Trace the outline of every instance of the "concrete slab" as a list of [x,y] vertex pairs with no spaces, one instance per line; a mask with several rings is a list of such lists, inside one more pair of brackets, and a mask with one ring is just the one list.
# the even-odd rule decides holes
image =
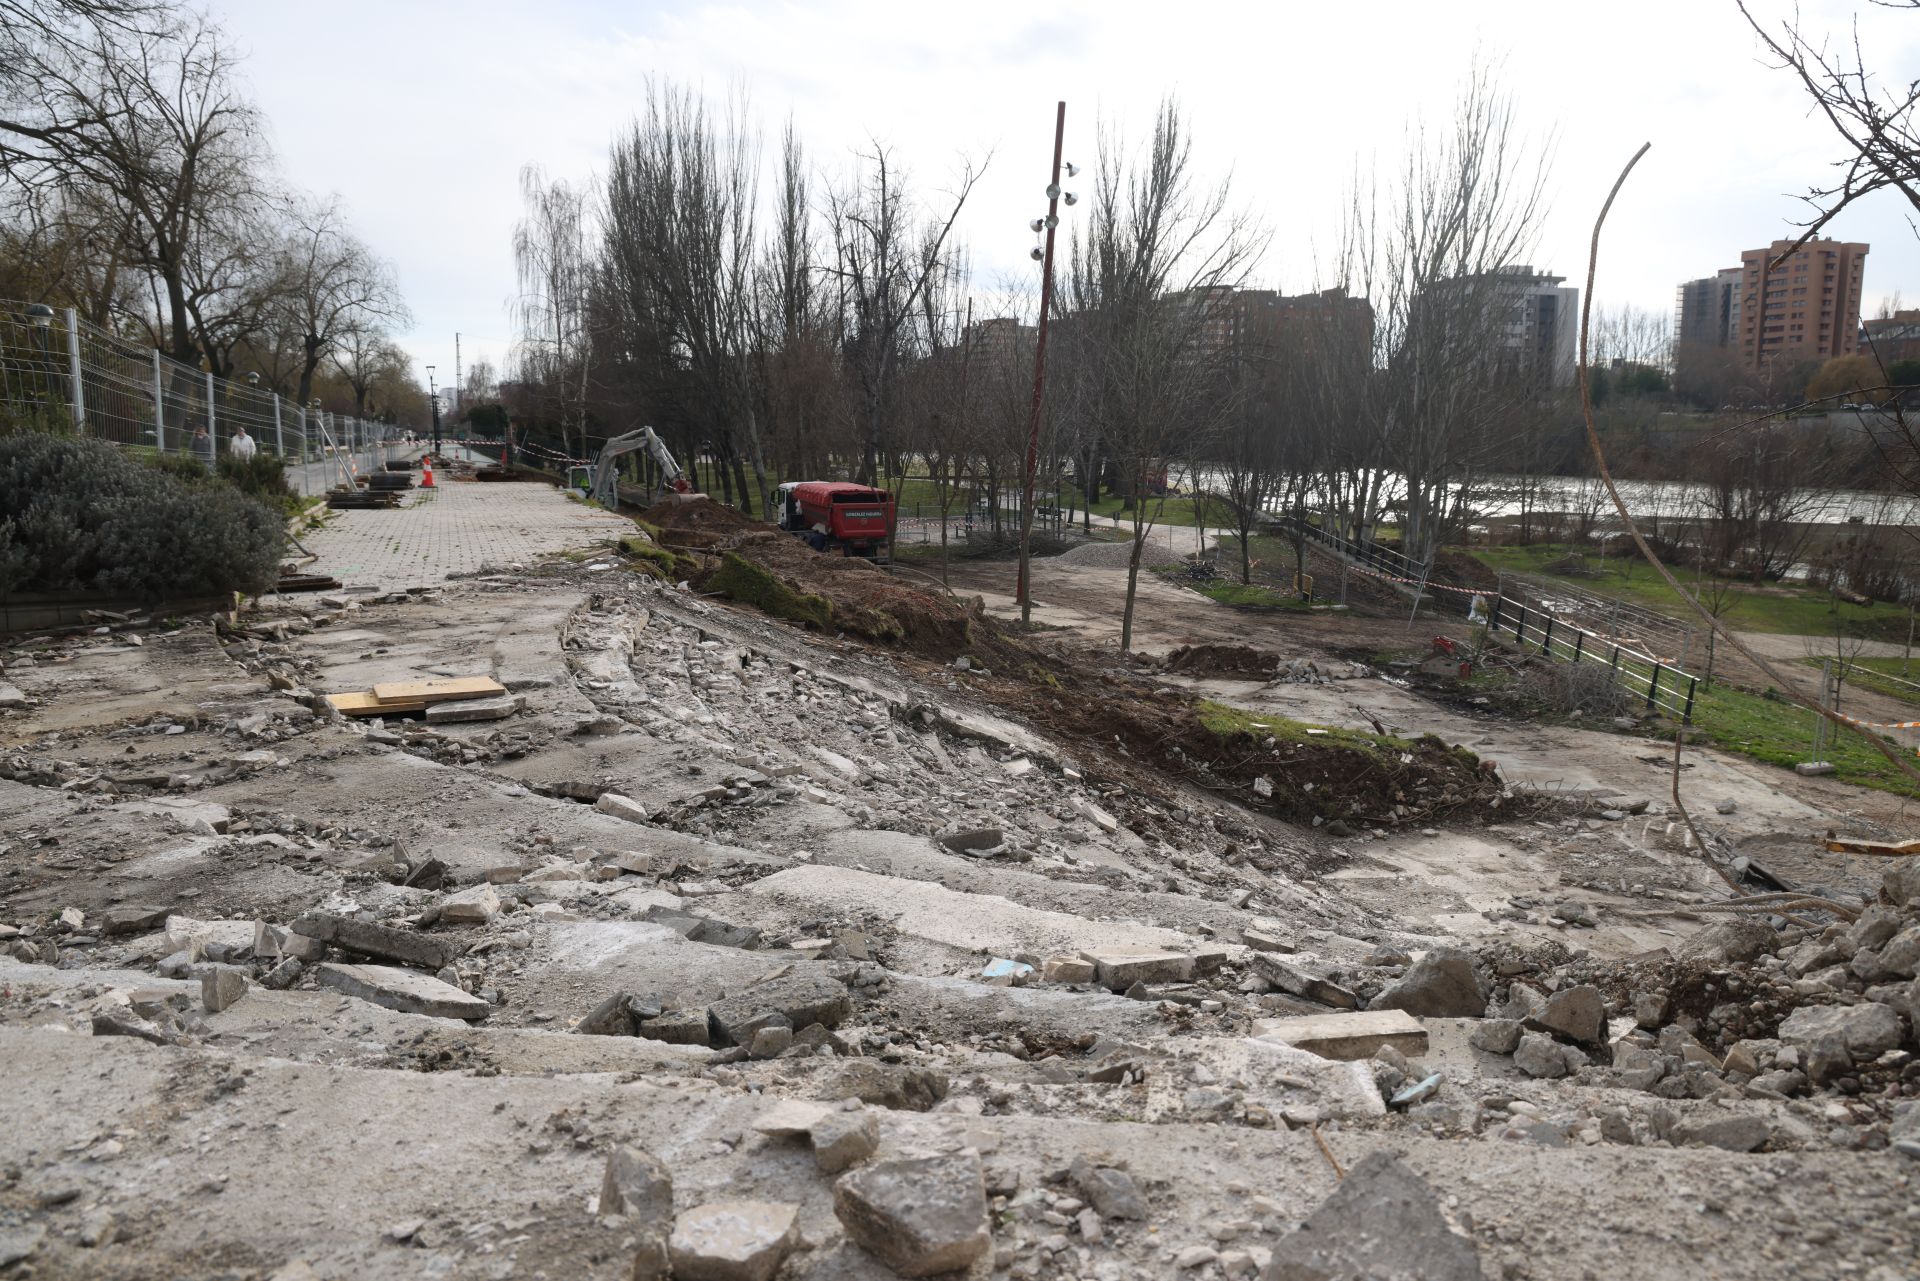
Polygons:
[[926,882],[907,881],[841,867],[812,865],[792,868],[758,880],[745,888],[752,896],[795,900],[823,909],[856,909],[882,917],[903,933],[965,951],[1006,955],[1023,950],[1037,953],[1076,952],[1095,947],[1128,947],[1153,951],[1175,951],[1196,941],[1175,931],[1121,922],[1097,922],[1075,915],[1026,907],[996,895],[955,892]]
[[1362,1060],[1370,1058],[1381,1048],[1389,1046],[1410,1057],[1426,1053],[1429,1038],[1420,1021],[1400,1009],[1255,1020],[1253,1031],[1255,1038],[1278,1041],[1331,1060]]
[[466,1020],[486,1019],[494,1010],[490,1004],[434,977],[395,967],[322,963],[314,969],[315,979],[322,985],[351,996],[400,1012]]

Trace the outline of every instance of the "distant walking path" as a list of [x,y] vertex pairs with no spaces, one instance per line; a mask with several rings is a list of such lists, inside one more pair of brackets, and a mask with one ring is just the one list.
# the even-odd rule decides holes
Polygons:
[[635,531],[629,519],[575,501],[543,482],[486,482],[441,480],[433,490],[411,490],[401,507],[333,512],[324,528],[303,540],[319,560],[305,569],[338,577],[349,590],[394,590],[445,583],[451,576],[473,573],[490,566],[526,565],[539,556],[601,543]]

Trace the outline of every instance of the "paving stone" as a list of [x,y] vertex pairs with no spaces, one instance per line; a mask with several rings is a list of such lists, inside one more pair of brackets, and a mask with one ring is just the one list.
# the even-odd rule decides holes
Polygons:
[[1277,1040],[1327,1059],[1349,1061],[1369,1059],[1382,1047],[1390,1047],[1404,1055],[1417,1056],[1426,1052],[1429,1045],[1428,1033],[1419,1021],[1401,1009],[1371,1010],[1364,1012],[1326,1014],[1255,1020],[1252,1034],[1258,1038]]
[[1042,983],[1070,984],[1094,982],[1097,971],[1094,963],[1081,957],[1057,955],[1046,958],[1041,971]]
[[834,1211],[852,1240],[902,1277],[925,1277],[967,1269],[991,1250],[992,1242],[983,1174],[978,1153],[967,1150],[954,1154],[876,1162],[841,1176],[834,1188]]
[[1081,950],[1080,957],[1094,965],[1098,982],[1112,991],[1123,992],[1138,983],[1188,982],[1195,976],[1195,959],[1190,955],[1157,949],[1126,947],[1102,947]]
[[436,978],[396,967],[367,965],[321,964],[315,968],[315,978],[321,985],[399,1012],[467,1020],[485,1019],[494,1008],[488,1003]]
[[1242,930],[1242,940],[1245,945],[1257,951],[1287,954],[1295,953],[1298,949],[1292,942],[1274,934],[1254,929]]
[[787,1203],[742,1200],[714,1202],[678,1214],[668,1243],[674,1281],[770,1281],[797,1240],[798,1207]]

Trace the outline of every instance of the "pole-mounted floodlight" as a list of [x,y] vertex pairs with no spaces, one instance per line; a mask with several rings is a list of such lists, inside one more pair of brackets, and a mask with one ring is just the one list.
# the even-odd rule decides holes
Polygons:
[[54,310],[45,303],[33,303],[26,308],[26,314],[32,323],[37,327],[45,329],[50,327],[55,316]]

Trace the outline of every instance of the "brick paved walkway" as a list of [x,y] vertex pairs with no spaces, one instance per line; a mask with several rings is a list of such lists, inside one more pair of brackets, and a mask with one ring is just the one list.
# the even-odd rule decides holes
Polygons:
[[335,575],[349,588],[392,590],[443,583],[452,574],[529,562],[540,555],[587,546],[633,532],[632,522],[574,501],[543,482],[443,481],[435,490],[412,490],[402,508],[335,511],[325,528],[301,540],[319,561],[301,570]]

